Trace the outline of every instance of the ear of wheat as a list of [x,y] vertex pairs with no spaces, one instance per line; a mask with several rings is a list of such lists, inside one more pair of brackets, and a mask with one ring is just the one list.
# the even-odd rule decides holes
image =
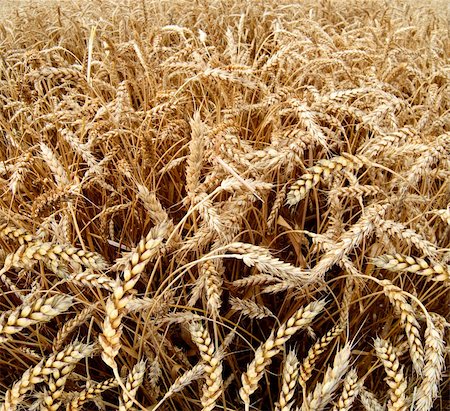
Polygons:
[[324,308],[326,304],[326,300],[320,300],[300,308],[296,313],[280,326],[276,333],[272,332],[269,338],[256,351],[254,360],[248,365],[247,370],[242,376],[242,386],[239,392],[242,399],[245,405],[246,409],[249,409],[250,399],[250,395],[256,391],[259,381],[263,376],[265,368],[270,364],[272,357],[279,353],[283,345],[294,333],[310,324],[313,320]]

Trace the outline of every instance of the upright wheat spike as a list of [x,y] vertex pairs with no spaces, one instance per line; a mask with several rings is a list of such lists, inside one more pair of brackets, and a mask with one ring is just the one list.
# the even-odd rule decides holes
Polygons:
[[222,277],[223,269],[223,264],[219,261],[207,260],[201,264],[200,269],[201,274],[200,275],[204,278],[206,295],[207,307],[208,311],[217,317],[222,303],[221,297],[222,293],[222,287],[223,281]]
[[434,313],[430,313],[430,319],[427,319],[427,327],[425,331],[425,364],[423,373],[424,377],[419,386],[416,399],[416,407],[417,411],[431,411],[434,401],[438,397],[439,391],[439,384],[441,380],[445,364],[444,357],[445,346],[444,345],[444,335],[446,323],[442,317]]
[[286,357],[283,367],[282,379],[282,383],[281,390],[278,403],[276,405],[276,411],[290,411],[293,404],[292,400],[295,393],[295,389],[297,384],[299,369],[299,362],[296,355],[295,351],[291,350]]
[[327,347],[335,338],[341,334],[345,327],[343,321],[337,324],[316,342],[309,350],[305,358],[300,366],[299,381],[300,385],[305,389],[306,383],[310,378],[314,369],[314,366],[317,361],[319,356],[325,351]]
[[281,189],[277,194],[271,210],[267,220],[267,228],[270,235],[273,231],[274,231],[279,211],[283,205],[286,196],[287,190],[287,185],[284,185]]
[[284,344],[291,336],[302,328],[307,327],[313,320],[324,308],[326,304],[326,300],[319,300],[311,303],[304,307],[302,307],[291,317],[279,327],[275,334],[274,330],[267,340],[256,351],[254,360],[248,366],[246,372],[242,374],[242,386],[239,392],[242,400],[244,402],[246,411],[250,409],[250,395],[256,391],[259,381],[263,376],[264,370],[271,362],[272,358],[280,352]]
[[56,184],[60,187],[66,186],[70,184],[69,178],[65,169],[55,154],[50,147],[48,147],[45,143],[41,142],[40,146],[42,157],[52,172],[55,180]]
[[408,303],[404,294],[403,290],[393,284],[388,280],[380,280],[380,284],[383,286],[383,290],[385,294],[400,314],[400,321],[405,330],[405,333],[407,337],[413,366],[418,375],[422,375],[424,363],[424,352],[422,342],[420,336],[420,326],[416,317],[416,313],[412,306]]
[[186,188],[188,193],[191,197],[195,197],[196,190],[199,183],[203,161],[204,139],[205,131],[205,126],[201,120],[199,112],[195,112],[193,118],[190,123],[191,129],[191,137],[189,145],[190,152],[187,160],[186,177]]
[[406,411],[408,406],[406,394],[407,382],[403,372],[403,367],[401,367],[393,346],[387,341],[380,338],[376,338],[374,344],[377,356],[383,364],[388,377],[387,382],[390,388],[389,393],[390,398],[388,404],[388,409],[391,411]]
[[6,391],[5,398],[5,402],[1,404],[0,411],[14,411],[21,401],[24,395],[29,391],[33,389],[34,385],[44,381],[49,376],[53,376],[53,378],[59,378],[61,374],[65,375],[71,368],[71,366],[77,363],[82,359],[90,355],[93,351],[93,347],[82,343],[74,342],[61,351],[52,355],[46,359],[42,359],[37,365],[26,370],[22,376],[11,388]]
[[216,402],[222,392],[223,381],[222,378],[222,354],[215,348],[208,331],[200,322],[195,322],[191,324],[190,329],[192,339],[199,349],[201,357],[205,364],[206,381],[203,387],[203,393],[201,398],[202,410],[205,411],[212,411],[216,406]]
[[115,358],[120,350],[121,326],[121,321],[130,298],[129,294],[139,279],[147,264],[157,256],[163,244],[164,237],[167,233],[167,223],[163,223],[151,229],[145,238],[141,240],[137,247],[126,257],[125,262],[126,266],[123,272],[123,280],[119,279],[116,280],[116,285],[112,294],[108,299],[106,303],[106,314],[103,326],[103,332],[99,337],[99,341],[102,347],[102,360],[113,369],[117,368]]
[[132,399],[134,399],[136,395],[137,391],[142,384],[145,372],[146,366],[145,360],[142,360],[134,366],[132,371],[127,378],[125,386],[129,392],[122,392],[122,399],[120,399],[119,411],[125,411],[131,409],[133,405]]
[[349,366],[351,351],[350,344],[347,343],[341,350],[336,353],[332,367],[328,367],[325,373],[322,383],[317,383],[314,391],[307,396],[306,401],[302,404],[301,411],[305,411],[309,410],[314,411],[320,411],[324,409],[326,405],[330,402],[334,393],[338,387]]
[[359,393],[359,391],[362,385],[360,380],[358,380],[358,376],[355,370],[351,369],[348,373],[344,381],[344,386],[343,390],[332,411],[348,411],[352,409],[352,405]]

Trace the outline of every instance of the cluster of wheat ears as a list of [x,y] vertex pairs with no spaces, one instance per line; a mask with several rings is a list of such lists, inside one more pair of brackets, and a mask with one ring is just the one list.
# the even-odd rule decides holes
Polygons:
[[448,355],[450,264],[450,38],[448,21],[427,8],[412,8],[406,3],[319,1],[288,2],[243,0],[126,2],[100,1],[27,4],[0,23],[0,313],[0,410],[275,410],[282,411],[349,410],[443,410],[450,406],[445,362]]

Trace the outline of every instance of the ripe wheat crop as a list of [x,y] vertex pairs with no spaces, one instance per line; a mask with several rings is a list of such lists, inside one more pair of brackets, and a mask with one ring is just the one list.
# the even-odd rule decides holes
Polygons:
[[450,238],[450,8],[409,1],[341,0],[274,1],[227,0],[43,1],[0,2],[0,388],[0,410],[244,410],[248,411],[449,410]]

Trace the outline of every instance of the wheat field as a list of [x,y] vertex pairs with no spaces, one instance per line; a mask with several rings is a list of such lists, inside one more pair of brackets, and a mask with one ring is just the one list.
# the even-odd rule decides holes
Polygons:
[[247,1],[243,0],[81,1],[1,2],[0,43],[0,312],[0,410],[130,410],[425,411],[450,409],[448,360],[450,309],[450,22],[444,1],[438,7],[401,1]]

